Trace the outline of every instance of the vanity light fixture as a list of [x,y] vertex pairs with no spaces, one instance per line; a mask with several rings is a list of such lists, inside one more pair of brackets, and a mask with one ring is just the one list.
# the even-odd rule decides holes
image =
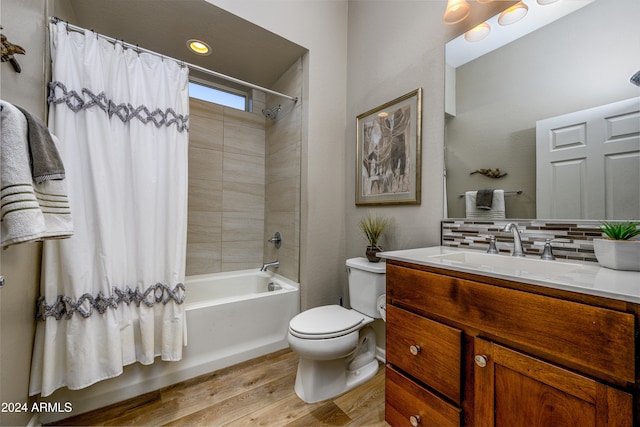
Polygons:
[[466,41],[471,42],[477,42],[484,39],[489,35],[491,31],[491,27],[487,22],[483,22],[465,33],[464,37]]
[[211,50],[210,46],[206,43],[200,40],[195,39],[191,39],[187,41],[187,46],[192,52],[202,56],[206,56],[211,54]]
[[503,26],[510,25],[521,20],[521,19],[525,17],[528,11],[528,6],[521,1],[516,4],[503,11],[498,18],[498,23]]
[[469,15],[471,7],[467,0],[448,0],[445,12],[443,17],[443,21],[447,24],[452,25],[460,22],[463,20]]

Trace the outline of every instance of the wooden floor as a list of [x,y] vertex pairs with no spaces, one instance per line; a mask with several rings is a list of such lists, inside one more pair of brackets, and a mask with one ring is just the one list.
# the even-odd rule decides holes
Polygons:
[[307,404],[298,398],[293,389],[298,359],[296,355],[287,349],[143,395],[124,402],[61,421],[56,425],[111,426],[328,426],[374,426],[389,427],[384,421],[384,370],[382,365],[372,380],[334,399],[313,404]]

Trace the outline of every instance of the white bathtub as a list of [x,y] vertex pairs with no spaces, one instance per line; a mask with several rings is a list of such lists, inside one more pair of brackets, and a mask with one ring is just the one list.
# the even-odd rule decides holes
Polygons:
[[[289,320],[299,312],[299,285],[281,276],[268,272],[260,272],[252,269],[234,272],[193,276],[186,278],[186,288],[187,346],[183,351],[183,358],[189,361],[189,365],[201,366],[204,373],[288,347],[287,337]],[[268,291],[270,282],[277,290]]]
[[[73,391],[62,388],[44,400],[54,402],[71,402],[73,409],[72,413],[40,413],[40,422],[48,423],[112,404],[179,382],[288,347],[287,337],[289,320],[299,312],[299,285],[281,276],[253,269],[233,272],[191,276],[185,280],[186,291],[185,308],[187,323],[187,345],[183,350],[183,359],[178,362],[165,362],[157,358],[154,364],[146,366],[137,363],[124,367],[123,375],[100,382],[82,390]],[[268,291],[270,282],[278,290]]]

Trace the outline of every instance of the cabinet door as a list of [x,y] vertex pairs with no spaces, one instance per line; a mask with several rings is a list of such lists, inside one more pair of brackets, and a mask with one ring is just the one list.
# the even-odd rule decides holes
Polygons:
[[632,427],[632,396],[628,394],[585,377],[535,358],[517,352],[488,341],[476,338],[474,342],[474,425],[490,426],[567,427],[609,426],[624,427]]

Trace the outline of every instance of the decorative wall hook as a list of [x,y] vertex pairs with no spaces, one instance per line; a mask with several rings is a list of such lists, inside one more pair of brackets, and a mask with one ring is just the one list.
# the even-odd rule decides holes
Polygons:
[[[16,54],[24,54],[27,52],[20,46],[12,43],[8,41],[4,34],[0,33],[1,45],[1,62],[9,62],[17,73],[21,73],[21,68],[18,62],[13,55]],[[1,25],[0,29],[2,29]]]
[[496,170],[488,169],[479,169],[475,171],[470,173],[470,175],[472,175],[476,173],[479,173],[488,177],[497,179],[505,176],[507,175],[506,171],[505,173],[501,172],[499,168],[494,169]]

